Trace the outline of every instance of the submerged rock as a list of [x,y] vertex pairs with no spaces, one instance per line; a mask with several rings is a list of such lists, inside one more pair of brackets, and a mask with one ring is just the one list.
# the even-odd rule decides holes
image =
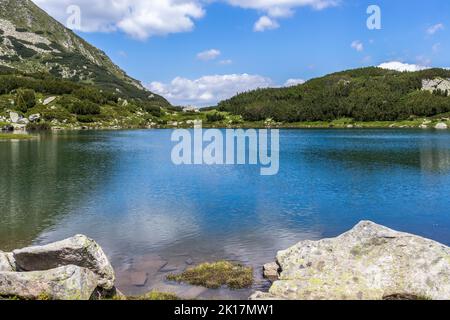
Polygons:
[[73,265],[86,268],[98,275],[98,286],[104,289],[109,290],[113,289],[115,280],[115,274],[113,269],[105,254],[99,245],[93,240],[83,235],[76,235],[74,237],[47,245],[31,247],[13,251],[14,258],[18,269],[25,271],[36,271],[47,270],[63,266]]
[[89,300],[97,287],[98,276],[88,269],[71,265],[44,271],[22,272],[0,272],[0,296],[9,297],[16,297],[22,299],[64,300]]
[[303,241],[288,249],[278,253],[277,260],[282,270],[279,281],[274,282],[268,293],[257,292],[250,299],[298,299],[303,300],[342,299],[373,300],[388,299],[392,297],[413,297],[419,299],[450,299],[450,248],[434,241],[410,234],[395,231],[368,221],[363,221],[348,232],[336,238],[317,241]]

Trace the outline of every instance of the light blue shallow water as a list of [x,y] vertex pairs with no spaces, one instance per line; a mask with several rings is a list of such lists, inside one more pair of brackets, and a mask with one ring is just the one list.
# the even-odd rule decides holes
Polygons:
[[[187,258],[197,262],[224,259],[234,259],[256,266],[272,260],[278,250],[286,248],[301,240],[335,236],[349,229],[361,220],[368,219],[399,230],[415,233],[450,245],[450,132],[377,130],[283,130],[280,134],[280,173],[275,176],[261,176],[258,166],[174,166],[171,161],[170,129],[152,131],[74,132],[45,135],[36,140],[17,142],[0,142],[0,249],[6,250],[36,243],[45,243],[82,233],[94,238],[102,245],[118,271],[127,270],[137,257],[159,255],[175,269],[181,268]],[[124,287],[130,284],[123,280]]]

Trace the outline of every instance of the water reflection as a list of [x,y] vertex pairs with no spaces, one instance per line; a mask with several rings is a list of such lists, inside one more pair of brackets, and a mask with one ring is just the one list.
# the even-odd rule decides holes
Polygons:
[[445,173],[450,171],[450,146],[448,141],[442,140],[437,140],[439,141],[434,141],[429,144],[422,143],[420,147],[420,159],[421,169],[424,171],[436,172],[440,172]]
[[[39,138],[28,141],[0,142],[0,244],[2,249],[6,250],[30,244],[40,233],[53,225],[80,205],[107,177],[99,172],[99,168],[106,172],[113,169],[114,162],[110,155],[101,152],[93,153],[76,147],[81,144],[92,143],[92,139],[85,139],[81,136],[72,135],[67,139],[62,135],[44,135]],[[92,170],[93,165],[97,170]]]
[[352,166],[356,168],[373,169],[380,169],[393,166],[419,168],[426,172],[446,173],[450,171],[450,141],[447,133],[424,131],[365,130],[353,131],[346,134],[341,133],[336,134],[332,131],[325,131],[321,134],[323,138],[328,139],[327,143],[323,143],[318,139],[313,143],[306,143],[303,150],[299,151],[306,153],[306,159],[313,161],[319,158],[326,160],[340,162],[345,166]]

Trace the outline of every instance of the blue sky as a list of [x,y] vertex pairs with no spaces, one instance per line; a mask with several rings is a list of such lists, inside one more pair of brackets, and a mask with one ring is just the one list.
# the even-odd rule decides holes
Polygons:
[[[79,5],[81,17],[78,33],[90,42],[103,50],[121,67],[132,76],[140,80],[152,90],[164,95],[175,104],[211,105],[236,93],[258,87],[286,85],[287,80],[291,84],[336,71],[396,61],[387,67],[414,70],[432,66],[449,67],[450,33],[450,2],[446,0],[371,0],[222,0],[212,1],[190,0],[122,0],[121,5],[114,5],[112,0],[97,0],[95,5],[86,0],[34,0],[42,7],[64,24],[71,13],[66,10],[72,4]],[[381,10],[381,30],[368,30],[366,23],[369,16],[366,12],[369,5],[378,5]]]

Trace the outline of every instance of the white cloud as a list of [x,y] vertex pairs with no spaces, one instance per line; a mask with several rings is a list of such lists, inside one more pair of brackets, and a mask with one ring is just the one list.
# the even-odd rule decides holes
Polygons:
[[219,61],[219,64],[224,65],[229,65],[233,63],[234,62],[230,59],[227,59]]
[[285,82],[284,86],[287,87],[289,87],[298,85],[306,83],[305,82],[305,80],[301,79],[289,79]]
[[145,39],[151,36],[190,31],[194,28],[194,20],[202,18],[205,12],[199,0],[119,0],[32,0],[39,6],[45,10],[56,19],[65,24],[69,16],[65,10],[71,5],[79,6],[81,10],[81,22],[80,31],[91,32],[99,31],[103,32],[122,31],[137,39]]
[[204,76],[194,80],[181,77],[177,77],[169,83],[153,82],[148,85],[149,90],[158,94],[162,95],[175,105],[193,105],[201,107],[206,106],[213,105],[222,100],[227,99],[239,93],[260,88],[265,88],[273,85],[272,80],[258,75],[240,74],[231,74],[227,75],[218,75]]
[[267,16],[262,16],[254,25],[254,31],[257,32],[262,32],[266,30],[271,30],[279,28],[279,24],[275,20],[270,18]]
[[351,48],[355,49],[356,51],[360,52],[364,51],[364,47],[363,43],[357,40],[351,43]]
[[254,24],[254,31],[260,31],[271,30],[279,28],[279,24],[274,18],[285,18],[293,16],[295,13],[295,8],[309,6],[316,10],[322,10],[329,7],[336,6],[340,3],[341,0],[225,0],[231,5],[247,9],[254,9],[266,13]]
[[219,50],[215,49],[211,49],[198,53],[197,55],[197,59],[205,61],[213,60],[220,56],[221,54],[221,52]]
[[292,12],[293,9],[297,7],[303,7],[308,6],[313,8],[317,10],[321,10],[329,7],[338,5],[340,1],[338,0],[226,0],[230,5],[237,6],[248,9],[253,9],[265,11],[269,14],[284,12],[285,13]]
[[378,67],[383,69],[399,71],[404,72],[413,72],[428,69],[428,67],[420,65],[413,64],[409,64],[396,61],[391,61],[393,62],[388,62],[380,64]]
[[[259,29],[273,29],[278,27],[277,18],[284,18],[292,16],[295,12],[295,8],[307,6],[319,10],[338,5],[341,0],[94,0],[32,0],[37,4],[62,23],[66,24],[69,15],[66,11],[69,6],[78,6],[81,10],[81,25],[79,30],[86,32],[112,32],[120,30],[137,39],[146,39],[153,36],[165,35],[173,33],[186,32],[193,30],[196,20],[202,18],[205,14],[205,7],[209,3],[222,1],[234,6],[249,9],[253,9],[263,13],[267,17],[259,21]],[[267,24],[269,19],[271,23]]]
[[427,33],[430,35],[433,35],[439,31],[444,30],[445,27],[444,26],[442,23],[438,23],[438,24],[432,26],[427,29]]
[[435,53],[439,52],[441,47],[441,43],[437,43],[432,46],[432,51]]

